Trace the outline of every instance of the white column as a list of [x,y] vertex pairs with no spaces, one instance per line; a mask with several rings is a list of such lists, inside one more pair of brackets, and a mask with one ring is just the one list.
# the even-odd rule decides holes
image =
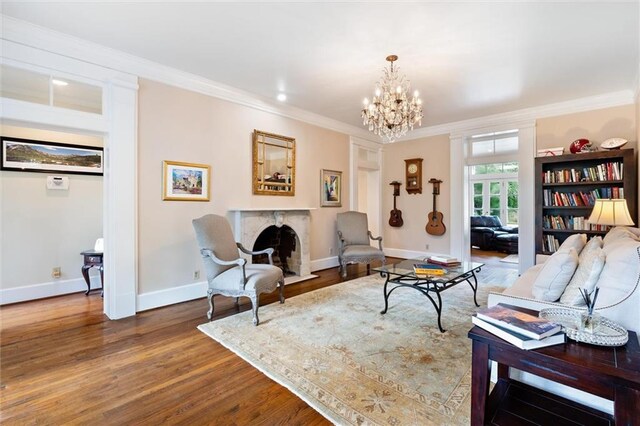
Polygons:
[[518,126],[519,147],[518,154],[518,177],[519,187],[518,198],[519,202],[518,209],[519,243],[518,249],[519,259],[519,272],[522,273],[535,264],[535,209],[534,182],[538,177],[534,176],[534,165],[536,150],[536,141],[535,122],[525,124]]
[[117,319],[135,315],[136,311],[137,277],[137,88],[137,83],[113,79],[108,82],[106,92],[108,99],[108,134],[105,145],[104,204],[106,211],[104,222],[105,253],[104,258],[104,312],[111,319]]
[[450,135],[450,184],[451,191],[450,200],[450,222],[449,226],[450,242],[450,254],[462,260],[466,260],[470,258],[470,243],[468,195],[468,180],[466,175],[467,171],[465,160],[465,137],[461,135]]

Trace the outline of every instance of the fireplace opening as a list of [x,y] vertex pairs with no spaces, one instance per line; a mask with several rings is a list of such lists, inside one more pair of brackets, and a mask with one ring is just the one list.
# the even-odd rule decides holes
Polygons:
[[[263,250],[270,247],[275,249],[272,255],[273,264],[282,269],[285,276],[291,276],[300,275],[301,256],[299,247],[300,243],[296,232],[290,227],[286,225],[279,227],[272,225],[261,232],[253,246],[254,251]],[[257,264],[269,264],[268,255],[264,254],[252,255],[252,263]]]

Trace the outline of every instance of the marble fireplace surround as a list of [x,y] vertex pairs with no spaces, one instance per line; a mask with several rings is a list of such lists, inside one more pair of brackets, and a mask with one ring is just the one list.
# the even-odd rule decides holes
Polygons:
[[[247,249],[252,250],[259,235],[267,228],[271,226],[279,227],[286,225],[293,229],[297,235],[299,246],[296,250],[299,259],[295,259],[296,272],[300,275],[285,277],[285,285],[317,277],[311,273],[310,246],[310,213],[313,208],[248,208],[246,209],[230,209],[234,231],[235,240],[239,242]],[[244,258],[251,263],[251,256],[242,254]]]

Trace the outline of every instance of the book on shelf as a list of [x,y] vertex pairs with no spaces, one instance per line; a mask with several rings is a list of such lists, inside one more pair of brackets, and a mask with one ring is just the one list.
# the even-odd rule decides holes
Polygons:
[[618,198],[624,198],[624,188],[620,187],[604,187],[602,188],[596,188],[592,190],[586,191],[564,192],[548,190],[548,189],[543,190],[543,207],[592,207],[597,199]]
[[590,167],[574,168],[570,168],[558,170],[548,170],[543,172],[542,179],[543,183],[567,183],[590,182],[605,182],[609,181],[622,180],[624,175],[622,162],[609,162]]
[[563,344],[565,341],[565,336],[564,331],[539,340],[528,337],[491,323],[485,321],[474,315],[472,319],[473,324],[489,332],[521,349],[526,350],[536,349],[554,345]]
[[414,274],[421,276],[433,276],[444,275],[449,271],[440,266],[427,263],[423,263],[419,264],[413,264]]
[[607,225],[597,225],[588,223],[586,217],[578,216],[543,215],[542,226],[544,231],[555,230],[581,230],[604,231],[608,231],[611,227]]
[[555,334],[561,331],[561,325],[518,310],[512,309],[503,304],[499,304],[492,307],[482,309],[477,312],[477,317],[485,321],[530,338],[538,340]]

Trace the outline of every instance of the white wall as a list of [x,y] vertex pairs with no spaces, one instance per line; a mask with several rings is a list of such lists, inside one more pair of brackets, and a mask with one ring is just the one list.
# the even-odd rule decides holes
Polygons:
[[[51,175],[65,175],[58,173],[44,173],[0,171],[1,200],[0,207],[2,259],[0,286],[3,304],[86,289],[80,272],[83,262],[81,251],[93,248],[96,238],[102,237],[103,176],[76,175],[66,174],[71,184],[68,191],[46,189],[46,176]],[[3,136],[95,146],[102,146],[102,138],[2,125],[0,131]],[[52,267],[61,267],[62,276],[57,279],[51,278]],[[97,287],[100,282],[93,277],[92,281]]]

